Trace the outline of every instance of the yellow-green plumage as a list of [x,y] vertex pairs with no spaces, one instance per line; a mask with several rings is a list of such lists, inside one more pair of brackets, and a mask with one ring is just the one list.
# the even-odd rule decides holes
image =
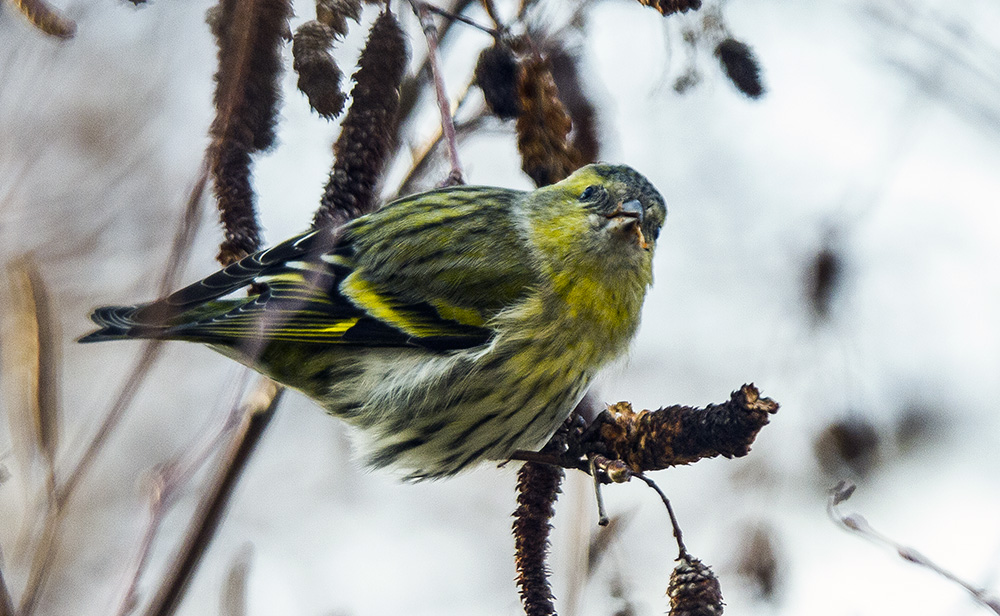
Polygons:
[[[162,300],[141,306],[101,308],[92,317],[102,328],[83,341],[150,337],[199,341],[314,398],[331,413],[360,428],[371,465],[404,468],[410,478],[444,477],[485,459],[505,459],[512,451],[541,447],[575,406],[600,368],[625,352],[637,329],[645,293],[652,280],[652,255],[666,212],[662,197],[644,177],[626,166],[589,165],[560,183],[530,192],[466,186],[437,190],[401,199],[336,231],[312,231],[256,254]],[[245,299],[223,297],[255,282],[265,290]]]

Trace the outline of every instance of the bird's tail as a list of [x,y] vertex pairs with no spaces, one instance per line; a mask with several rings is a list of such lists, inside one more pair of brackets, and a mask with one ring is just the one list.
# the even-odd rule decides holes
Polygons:
[[150,323],[147,319],[137,319],[136,315],[143,306],[107,306],[96,309],[90,316],[91,320],[101,328],[79,339],[83,343],[140,338],[156,338],[167,328],[163,325]]

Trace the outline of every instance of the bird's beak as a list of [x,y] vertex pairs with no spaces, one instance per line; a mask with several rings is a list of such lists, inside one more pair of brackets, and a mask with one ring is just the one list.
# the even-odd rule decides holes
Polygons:
[[644,249],[649,249],[650,245],[646,241],[641,229],[642,224],[644,217],[644,211],[641,203],[637,200],[631,200],[621,204],[612,213],[607,215],[608,219],[617,218],[627,218],[632,219],[629,224],[634,225],[638,238],[639,245]]
[[622,204],[618,209],[617,215],[628,216],[637,218],[640,226],[642,224],[644,216],[644,211],[641,203],[637,200],[632,200]]

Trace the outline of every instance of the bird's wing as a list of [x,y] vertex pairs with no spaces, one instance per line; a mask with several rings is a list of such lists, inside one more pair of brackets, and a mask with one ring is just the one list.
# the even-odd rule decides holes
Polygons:
[[[133,337],[151,337],[236,345],[249,340],[279,340],[287,342],[373,346],[415,346],[442,351],[469,348],[486,343],[495,333],[487,324],[489,317],[523,295],[535,278],[522,257],[517,259],[514,232],[494,234],[501,239],[484,242],[484,219],[497,226],[496,216],[483,216],[480,207],[507,207],[497,200],[465,197],[451,207],[423,206],[411,203],[406,208],[389,206],[351,226],[335,244],[327,231],[312,231],[245,258],[204,279],[149,305],[98,309],[91,318],[104,328],[82,339],[86,341]],[[225,297],[253,284],[259,289],[258,294],[240,298]],[[424,258],[430,242],[440,252],[431,260]],[[403,233],[382,230],[407,225]],[[391,220],[402,215],[406,220]]]
[[286,263],[284,267],[253,279],[253,283],[266,285],[261,294],[242,300],[222,300],[206,305],[196,318],[176,325],[167,330],[164,337],[220,343],[238,343],[243,340],[263,339],[302,343],[359,345],[364,346],[415,346],[441,351],[469,348],[486,343],[495,332],[452,313],[447,315],[427,302],[404,302],[356,276],[346,260],[333,263],[324,260]]
[[428,301],[444,312],[464,313],[473,321],[476,313],[485,319],[516,303],[539,281],[526,246],[527,242],[516,221],[517,201],[526,193],[498,188],[462,186],[434,191],[432,200],[419,195],[399,200],[372,214],[356,221],[346,232],[346,241],[338,253],[352,259],[364,280],[406,302]]

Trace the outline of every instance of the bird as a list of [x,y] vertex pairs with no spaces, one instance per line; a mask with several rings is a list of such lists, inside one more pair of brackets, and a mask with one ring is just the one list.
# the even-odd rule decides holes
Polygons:
[[98,307],[90,317],[100,327],[80,342],[132,339],[180,340],[201,343],[317,401],[326,411],[354,426],[366,465],[400,472],[407,481],[448,477],[486,461],[504,461],[516,451],[540,449],[568,417],[602,367],[626,353],[637,331],[652,272],[653,255],[668,211],[662,196],[646,177],[626,165],[592,164],[580,168],[560,182],[528,191],[481,186],[452,186],[404,197],[337,227],[313,229],[242,259],[161,299],[146,304]]

